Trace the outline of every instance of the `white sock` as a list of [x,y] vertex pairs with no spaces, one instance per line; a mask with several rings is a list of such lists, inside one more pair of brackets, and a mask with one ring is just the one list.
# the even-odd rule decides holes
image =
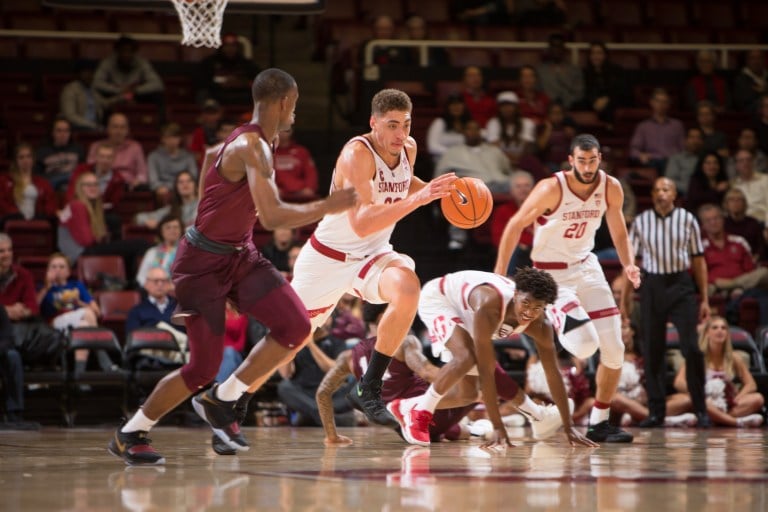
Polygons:
[[226,402],[238,400],[242,394],[247,391],[249,386],[238,379],[237,379],[234,374],[229,376],[225,382],[218,386],[215,391],[215,397]]
[[415,409],[421,410],[425,410],[433,413],[436,409],[437,405],[443,396],[435,391],[433,383],[425,393],[425,394],[421,396]]
[[525,415],[534,420],[539,421],[543,416],[543,411],[541,406],[533,401],[527,394],[522,403],[516,408],[525,414]]
[[127,433],[139,431],[149,431],[157,422],[157,420],[151,420],[144,414],[142,409],[139,409],[134,415],[121,429],[122,433]]
[[591,411],[590,416],[589,425],[596,425],[599,423],[609,420],[610,408],[600,409],[594,406]]

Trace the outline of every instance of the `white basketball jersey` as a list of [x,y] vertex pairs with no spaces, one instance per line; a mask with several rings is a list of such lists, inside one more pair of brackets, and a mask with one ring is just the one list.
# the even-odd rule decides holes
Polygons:
[[502,323],[509,303],[512,299],[515,291],[515,283],[511,280],[494,273],[468,270],[447,274],[439,282],[440,290],[450,305],[453,313],[461,322],[466,330],[474,337],[474,322],[475,312],[469,305],[469,295],[477,287],[481,285],[489,285],[497,289],[502,297],[501,321],[495,330],[494,338],[508,337],[512,330]]
[[[322,243],[336,250],[344,252],[357,257],[362,257],[389,245],[389,240],[395,226],[394,224],[386,228],[362,238],[355,234],[350,224],[347,211],[339,213],[325,215],[314,232],[315,237]],[[411,165],[405,149],[401,150],[399,164],[391,169],[376,152],[366,137],[356,136],[347,143],[362,142],[370,151],[374,158],[376,170],[373,180],[373,204],[385,204],[399,201],[407,197],[413,174]],[[330,191],[334,190],[333,179]]]
[[586,198],[581,198],[570,189],[563,171],[554,174],[561,189],[561,200],[556,209],[547,215],[542,215],[534,222],[534,239],[531,257],[534,262],[556,262],[573,263],[581,261],[589,255],[593,248],[595,235],[601,224],[603,216],[607,208],[606,194],[607,190],[607,177],[603,171],[598,170],[598,187]]

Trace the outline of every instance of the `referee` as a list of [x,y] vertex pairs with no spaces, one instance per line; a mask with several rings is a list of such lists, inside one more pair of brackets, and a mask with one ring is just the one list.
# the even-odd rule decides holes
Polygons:
[[[681,350],[686,362],[686,382],[699,428],[712,426],[706,411],[704,387],[705,381],[705,369],[703,355],[698,345],[697,322],[705,320],[709,315],[707,275],[699,226],[694,214],[674,205],[677,194],[674,182],[664,177],[655,180],[652,192],[653,208],[638,215],[633,222],[630,235],[636,253],[642,260],[643,280],[640,290],[643,325],[642,346],[649,414],[638,426],[646,428],[663,426],[666,412],[666,322],[671,321],[678,330]],[[626,306],[631,295],[630,288],[625,288],[622,301]],[[693,269],[696,285],[687,271]],[[696,303],[698,286],[700,304]]]

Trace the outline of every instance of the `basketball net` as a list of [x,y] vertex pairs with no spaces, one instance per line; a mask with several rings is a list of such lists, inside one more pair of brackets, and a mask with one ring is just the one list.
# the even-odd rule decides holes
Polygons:
[[220,32],[227,0],[171,0],[180,18],[183,33],[182,44],[187,46],[218,48],[221,44]]

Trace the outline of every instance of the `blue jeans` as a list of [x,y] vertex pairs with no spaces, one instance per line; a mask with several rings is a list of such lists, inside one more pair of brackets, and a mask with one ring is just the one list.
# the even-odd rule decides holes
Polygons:
[[224,347],[222,360],[215,381],[221,383],[225,381],[238,367],[242,363],[243,359],[242,355],[232,347]]

